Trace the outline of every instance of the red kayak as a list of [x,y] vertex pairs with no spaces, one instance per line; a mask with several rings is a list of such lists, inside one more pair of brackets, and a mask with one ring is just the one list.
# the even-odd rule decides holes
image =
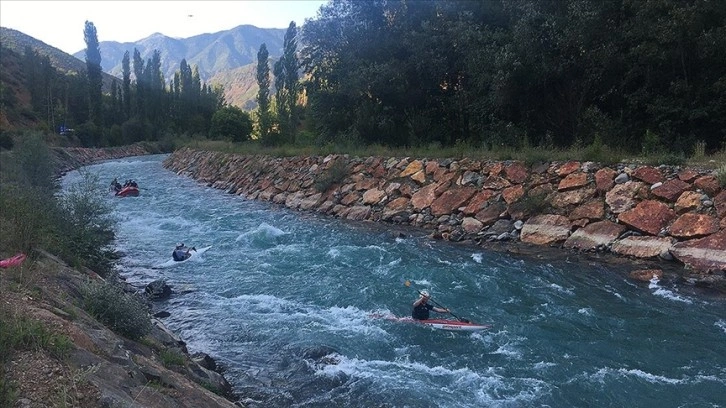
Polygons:
[[8,268],[22,264],[26,258],[26,255],[23,253],[19,253],[14,256],[10,258],[0,260],[0,267],[3,268]]
[[453,331],[478,331],[488,329],[492,327],[492,325],[486,324],[480,324],[464,321],[445,319],[435,319],[419,320],[408,317],[399,317],[388,315],[371,315],[371,317],[379,318],[383,318],[387,320],[406,323],[412,323],[428,327],[435,329]]
[[139,196],[139,191],[138,187],[128,186],[127,186],[118,191],[115,195],[121,197],[135,197]]

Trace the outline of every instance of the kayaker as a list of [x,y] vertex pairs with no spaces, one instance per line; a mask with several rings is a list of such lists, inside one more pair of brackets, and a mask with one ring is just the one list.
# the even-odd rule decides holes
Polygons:
[[174,261],[181,261],[185,260],[191,256],[190,251],[192,250],[196,251],[196,247],[186,248],[185,247],[184,243],[177,243],[172,255]]
[[430,298],[428,291],[424,290],[419,292],[420,296],[413,304],[412,318],[419,320],[425,320],[429,319],[429,315],[430,309],[438,313],[451,313],[448,309],[436,307],[428,303],[428,301]]

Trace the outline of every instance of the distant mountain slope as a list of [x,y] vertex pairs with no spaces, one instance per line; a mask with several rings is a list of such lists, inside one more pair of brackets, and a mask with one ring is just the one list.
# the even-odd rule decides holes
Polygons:
[[[35,38],[16,30],[3,27],[0,27],[0,44],[18,54],[23,55],[27,46],[31,47],[40,55],[48,56],[53,66],[60,71],[65,72],[86,72],[85,52],[81,52],[79,57],[75,57],[68,54]],[[105,73],[103,77],[103,87],[105,91],[109,91],[113,80],[116,79],[120,85],[120,80],[109,74]]]
[[[286,29],[264,29],[249,25],[241,25],[232,29],[209,34],[203,34],[183,39],[173,38],[157,33],[138,41],[121,43],[113,41],[99,41],[102,60],[102,70],[118,77],[122,77],[122,61],[124,53],[128,51],[132,62],[134,49],[138,50],[144,61],[150,59],[154,50],[159,50],[161,54],[161,70],[168,84],[179,69],[181,60],[185,58],[189,65],[198,67],[201,80],[209,84],[218,84],[224,87],[226,101],[247,110],[251,102],[242,95],[249,95],[248,90],[243,91],[236,86],[241,83],[249,84],[249,78],[236,78],[236,75],[252,76],[255,88],[254,70],[240,69],[250,64],[256,64],[260,44],[265,43],[272,59],[279,57],[282,53],[283,41]],[[84,58],[84,51],[80,51],[74,56]],[[236,74],[229,73],[233,70]]]

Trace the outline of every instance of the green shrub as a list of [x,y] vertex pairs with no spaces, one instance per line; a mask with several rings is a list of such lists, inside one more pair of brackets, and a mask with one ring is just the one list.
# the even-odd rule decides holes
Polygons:
[[49,330],[39,321],[26,318],[12,318],[6,312],[0,318],[0,355],[2,355],[0,362],[8,357],[13,350],[45,350],[53,357],[59,359],[63,359],[67,357],[73,345],[72,341],[68,337],[64,335],[54,333]]
[[149,333],[152,328],[147,306],[141,301],[137,295],[126,293],[117,285],[106,283],[89,282],[83,289],[83,308],[101,322],[114,331],[133,340],[137,340]]
[[512,204],[513,210],[522,212],[529,216],[544,214],[550,211],[552,208],[551,204],[547,200],[547,195],[545,194],[531,195],[527,194],[515,203]]
[[315,188],[318,192],[324,192],[334,185],[339,183],[347,176],[346,161],[339,158],[329,167],[322,172],[317,178],[314,184]]
[[726,188],[726,165],[722,165],[716,172],[716,177],[721,187],[722,188]]
[[167,349],[160,352],[160,358],[162,363],[165,367],[178,366],[183,366],[186,360],[184,355],[172,349]]

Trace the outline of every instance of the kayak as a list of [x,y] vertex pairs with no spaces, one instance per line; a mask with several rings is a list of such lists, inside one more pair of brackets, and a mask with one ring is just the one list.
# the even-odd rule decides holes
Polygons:
[[176,261],[172,259],[158,265],[152,266],[152,269],[161,269],[173,266],[179,264],[185,263],[190,260],[197,258],[201,259],[200,256],[213,247],[211,245],[205,247],[197,248],[196,251],[193,250],[189,252],[190,256],[185,259],[180,261]]
[[485,330],[493,326],[489,324],[480,324],[456,320],[446,319],[435,319],[419,320],[408,317],[402,317],[373,315],[373,317],[382,317],[387,320],[405,323],[412,323],[440,330],[457,331],[469,331],[469,332]]

